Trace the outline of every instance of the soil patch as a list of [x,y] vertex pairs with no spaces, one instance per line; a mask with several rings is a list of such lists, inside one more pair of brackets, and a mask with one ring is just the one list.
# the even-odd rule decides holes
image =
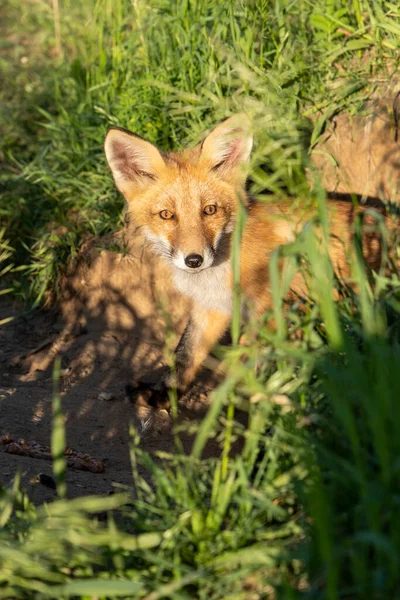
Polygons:
[[[50,443],[53,362],[56,356],[63,358],[60,384],[68,446],[76,452],[87,454],[104,463],[104,473],[93,473],[72,468],[67,471],[68,493],[70,497],[89,494],[106,494],[114,489],[114,484],[132,485],[129,451],[129,423],[133,422],[140,434],[142,448],[153,453],[159,451],[174,452],[171,416],[165,411],[156,411],[146,406],[135,406],[125,395],[125,386],[152,372],[157,378],[158,368],[165,363],[165,353],[173,350],[187,322],[190,303],[174,293],[168,269],[147,251],[142,238],[136,237],[128,252],[123,254],[99,247],[96,241],[83,249],[77,268],[67,279],[64,296],[57,309],[38,311],[16,319],[0,328],[0,436],[9,435],[16,441],[21,439],[46,446]],[[48,501],[55,497],[55,491],[39,482],[52,474],[50,461],[9,453],[3,445],[0,449],[0,482],[7,485],[18,469],[22,472],[23,483],[29,487],[35,502]],[[183,400],[179,421],[203,417],[208,405],[208,392],[216,382],[211,376],[198,380]],[[0,319],[20,313],[22,308],[3,302],[0,306]],[[122,242],[122,233],[102,241],[104,245],[113,246]],[[182,434],[183,447],[189,452],[193,436]],[[218,453],[218,444],[210,442],[206,455]]]

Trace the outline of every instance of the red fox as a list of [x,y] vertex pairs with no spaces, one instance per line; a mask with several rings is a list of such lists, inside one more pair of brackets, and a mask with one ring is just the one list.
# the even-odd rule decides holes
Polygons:
[[[193,300],[193,308],[188,324],[176,349],[176,370],[174,383],[181,392],[191,383],[205,358],[227,329],[231,319],[233,299],[233,280],[230,256],[231,239],[235,226],[238,198],[246,199],[248,216],[241,242],[240,265],[240,285],[256,316],[261,316],[272,304],[268,282],[270,254],[278,247],[292,240],[296,232],[311,215],[304,215],[292,214],[292,202],[274,203],[258,203],[249,201],[245,195],[246,164],[249,160],[253,142],[248,118],[243,115],[236,115],[222,122],[196,147],[177,153],[164,154],[149,142],[124,129],[113,128],[108,131],[105,142],[105,153],[117,187],[126,199],[129,213],[155,250],[172,269],[175,287]],[[348,272],[346,250],[351,239],[351,228],[356,212],[352,203],[343,201],[329,201],[328,205],[332,240],[329,251],[334,267],[344,273]],[[372,268],[378,268],[380,259],[380,240],[376,235],[368,246],[365,257]],[[291,284],[294,291],[304,293],[304,283],[298,278]],[[173,383],[167,379],[163,382],[168,386]]]

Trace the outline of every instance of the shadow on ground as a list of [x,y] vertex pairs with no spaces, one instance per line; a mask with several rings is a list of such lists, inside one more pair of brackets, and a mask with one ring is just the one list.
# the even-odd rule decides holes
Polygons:
[[[50,445],[53,362],[57,355],[62,359],[61,389],[68,444],[73,450],[88,453],[105,463],[105,473],[98,474],[68,469],[67,482],[70,496],[111,492],[114,483],[132,484],[129,456],[129,425],[132,421],[141,433],[141,447],[151,452],[159,451],[174,452],[171,418],[166,412],[133,405],[125,396],[125,384],[135,382],[164,363],[165,348],[173,349],[187,322],[190,303],[174,293],[168,269],[144,248],[143,239],[136,237],[129,253],[121,254],[92,244],[83,249],[75,273],[65,280],[63,296],[56,310],[40,311],[18,318],[2,327],[0,334],[0,434]],[[8,483],[18,468],[22,471],[24,484],[30,484],[35,502],[49,501],[56,493],[35,482],[39,473],[51,474],[51,464],[47,461],[0,452],[0,483]],[[207,409],[207,391],[213,383],[200,381],[185,398],[181,419],[201,417]],[[113,247],[121,241],[122,234],[117,234],[102,243]],[[183,434],[182,439],[185,450],[189,452],[192,436]],[[10,315],[10,304],[2,303],[0,318]],[[207,452],[215,454],[218,445],[211,443]],[[102,399],[102,392],[113,398],[108,400]],[[14,314],[18,315],[18,307],[13,307]]]

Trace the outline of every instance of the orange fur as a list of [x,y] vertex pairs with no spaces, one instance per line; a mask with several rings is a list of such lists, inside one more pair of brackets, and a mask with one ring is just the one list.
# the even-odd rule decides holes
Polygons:
[[[231,236],[234,229],[238,198],[247,201],[244,190],[245,178],[244,166],[249,158],[252,142],[248,121],[241,114],[227,120],[215,128],[198,147],[180,153],[162,154],[150,143],[124,130],[113,129],[107,134],[105,150],[117,186],[126,198],[129,213],[137,227],[142,228],[146,237],[172,269],[176,287],[194,300],[193,314],[177,349],[177,386],[183,389],[192,381],[201,363],[229,325],[232,308],[232,275],[230,259]],[[241,247],[240,279],[243,292],[259,316],[271,306],[271,295],[268,282],[270,255],[276,248],[294,239],[296,233],[312,215],[310,211],[293,213],[291,201],[280,203],[250,204]],[[343,276],[347,276],[349,271],[346,253],[351,239],[351,226],[355,216],[355,210],[351,202],[328,202],[331,230],[330,255],[335,269]],[[364,254],[372,268],[378,268],[380,260],[380,243],[378,235],[370,233]],[[298,275],[292,283],[292,291],[304,295],[304,283]]]

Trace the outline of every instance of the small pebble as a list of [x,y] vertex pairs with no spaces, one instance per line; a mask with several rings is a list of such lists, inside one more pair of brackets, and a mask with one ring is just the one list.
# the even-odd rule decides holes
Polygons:
[[113,400],[115,396],[113,393],[107,392],[100,392],[99,396],[98,394],[98,399],[100,400],[109,401]]

